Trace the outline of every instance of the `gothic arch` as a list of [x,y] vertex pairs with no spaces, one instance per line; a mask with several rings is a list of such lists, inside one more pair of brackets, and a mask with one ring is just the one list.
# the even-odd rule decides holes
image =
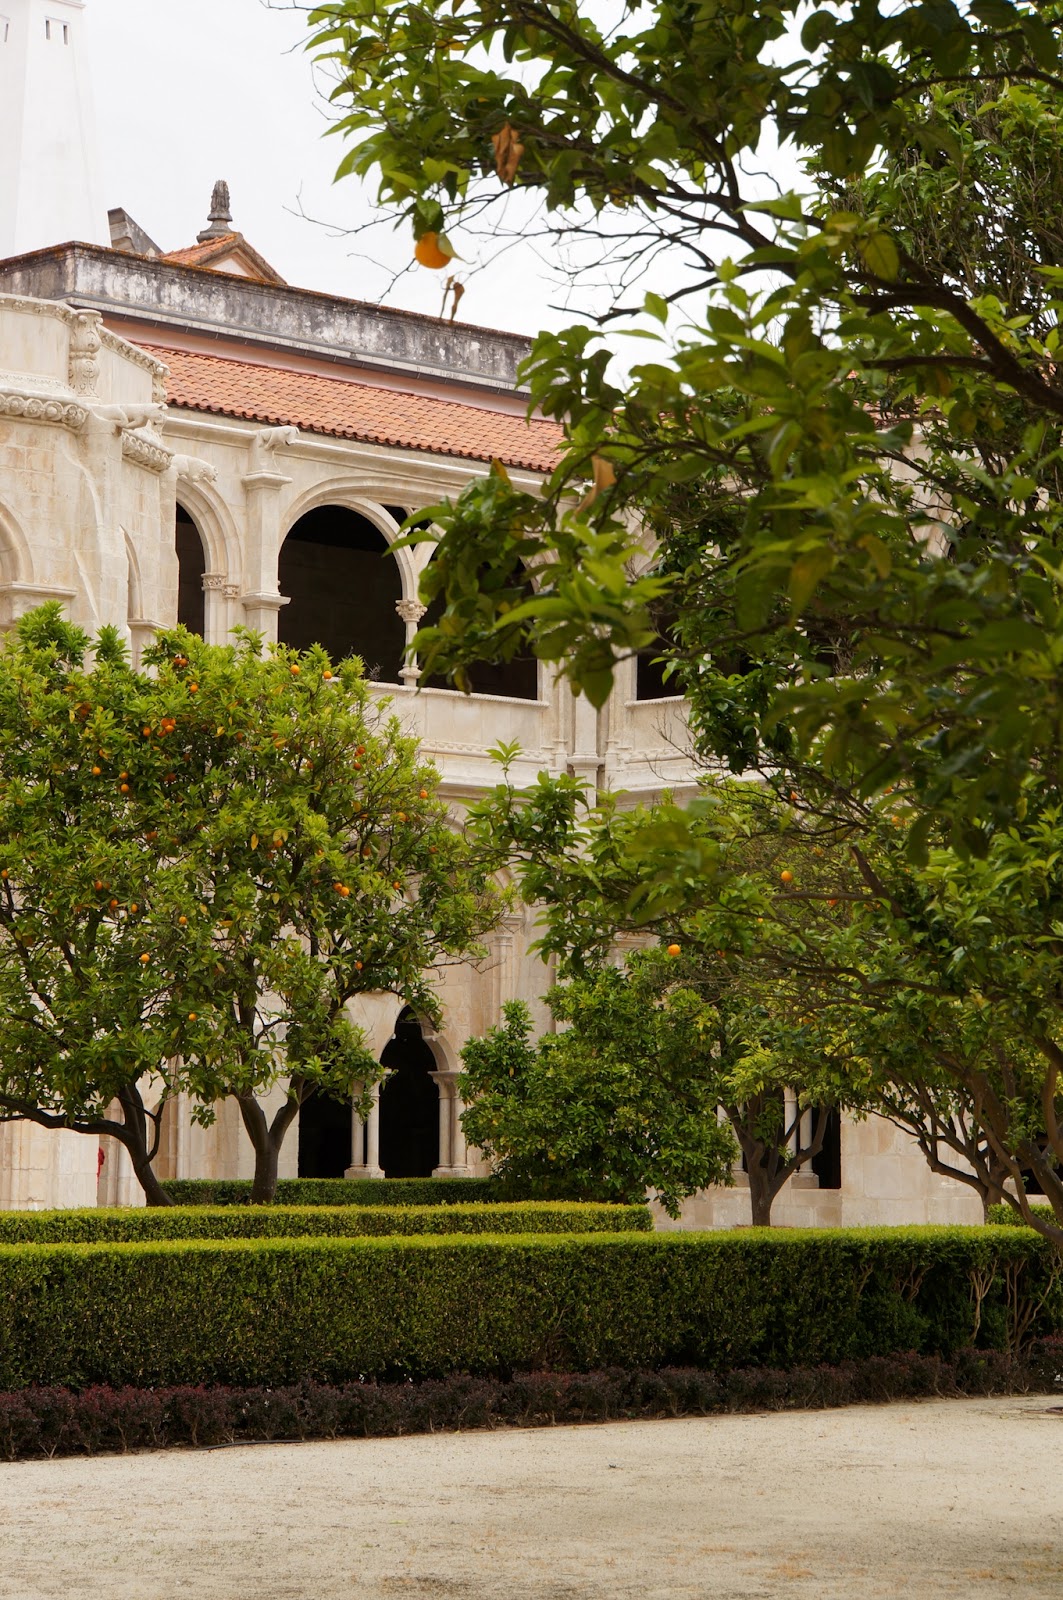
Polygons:
[[31,584],[34,580],[33,564],[30,546],[19,523],[13,514],[0,501],[0,584],[21,583]]
[[[367,495],[364,483],[352,484],[349,479],[340,478],[317,483],[314,487],[296,498],[286,510],[286,531],[282,536],[278,556],[288,535],[301,519],[316,509],[335,506],[350,511],[363,518],[379,532],[389,547],[393,546],[399,537],[399,523],[379,500]],[[418,592],[419,572],[413,548],[391,552],[400,574],[403,599],[416,599]]]
[[329,497],[321,485],[290,508],[301,513],[290,523],[278,554],[278,586],[286,602],[278,619],[278,641],[301,650],[320,643],[335,660],[354,654],[361,656],[368,676],[392,685],[401,682],[407,631],[400,614],[410,573],[407,565],[390,553],[399,526],[384,508],[349,494],[339,498]]
[[234,519],[225,501],[201,481],[179,478],[176,487],[176,500],[194,522],[203,545],[207,571],[225,575],[233,582],[240,582],[243,566],[240,540]]
[[127,623],[132,624],[142,619],[144,614],[143,601],[143,585],[139,562],[134,545],[128,533],[123,529],[123,535],[127,560]]

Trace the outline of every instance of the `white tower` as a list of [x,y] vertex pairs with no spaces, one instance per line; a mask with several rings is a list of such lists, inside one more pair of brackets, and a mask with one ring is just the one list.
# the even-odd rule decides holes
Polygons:
[[84,0],[0,0],[0,259],[72,240],[109,244],[107,214],[99,194],[95,122],[84,34]]

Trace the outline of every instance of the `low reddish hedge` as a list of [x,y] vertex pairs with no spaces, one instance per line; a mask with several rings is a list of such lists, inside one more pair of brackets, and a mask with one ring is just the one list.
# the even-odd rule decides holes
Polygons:
[[33,1388],[0,1395],[0,1460],[192,1446],[201,1448],[248,1441],[391,1437],[434,1431],[666,1418],[758,1410],[810,1409],[910,1399],[1055,1392],[1063,1380],[1063,1339],[1051,1339],[1018,1356],[987,1350],[961,1350],[952,1359],[910,1354],[786,1371],[756,1368],[717,1373],[697,1369],[609,1370],[581,1374],[533,1373],[506,1380],[462,1375],[413,1383],[298,1384],[276,1388],[176,1387],[153,1389],[94,1387],[81,1392],[58,1388]]

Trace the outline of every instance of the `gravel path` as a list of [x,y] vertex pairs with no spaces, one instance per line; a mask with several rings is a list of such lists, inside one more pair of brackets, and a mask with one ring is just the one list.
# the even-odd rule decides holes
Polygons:
[[363,1441],[266,1446],[0,1465],[0,1596],[29,1600],[340,1600],[776,1600],[864,1600],[868,1597],[1063,1597],[1063,1414],[1049,1414],[1050,1398],[935,1402],[843,1410]]

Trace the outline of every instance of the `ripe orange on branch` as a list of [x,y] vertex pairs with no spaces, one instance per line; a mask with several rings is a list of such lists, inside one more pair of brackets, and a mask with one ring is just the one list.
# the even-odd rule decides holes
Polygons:
[[414,252],[415,260],[421,265],[432,270],[439,270],[448,266],[453,257],[453,252],[443,248],[438,234],[432,230],[424,234],[416,242]]

